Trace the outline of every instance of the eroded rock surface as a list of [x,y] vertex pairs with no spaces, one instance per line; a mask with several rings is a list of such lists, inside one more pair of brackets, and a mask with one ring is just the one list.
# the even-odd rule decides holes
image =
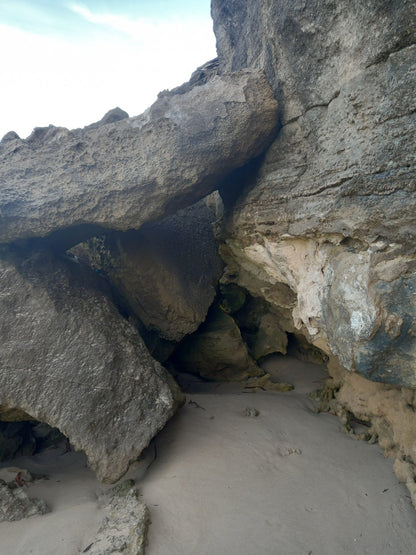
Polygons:
[[106,276],[122,298],[131,313],[137,316],[147,331],[154,331],[162,338],[169,341],[178,342],[185,336],[195,331],[204,320],[216,293],[216,286],[222,271],[223,265],[218,253],[218,244],[215,234],[215,226],[219,223],[221,207],[218,193],[214,193],[205,199],[159,222],[144,225],[140,230],[125,233],[115,232],[89,241],[71,250],[81,259],[86,259],[93,269],[98,270]]
[[257,365],[248,352],[247,347],[242,337],[239,329],[233,318],[222,310],[219,306],[215,305],[210,310],[206,320],[195,333],[186,338],[177,349],[173,356],[173,360],[177,369],[191,373],[195,373],[207,379],[221,381],[241,381],[253,376],[265,374]]
[[[24,141],[9,133],[0,145],[0,243],[46,235],[71,228],[64,240],[66,249],[95,233],[99,227],[121,230],[137,229],[145,222],[160,219],[202,198],[217,188],[219,183],[227,174],[261,153],[273,138],[277,124],[278,111],[276,100],[263,72],[247,70],[223,77],[215,76],[206,83],[198,84],[184,94],[162,95],[143,115],[74,131],[56,127],[38,128]],[[71,232],[77,236],[71,242]]]
[[254,1],[228,3],[222,0],[213,0],[213,10],[221,71],[237,70],[246,67],[264,68],[279,99],[282,112],[282,129],[266,154],[249,188],[239,198],[229,220],[227,246],[223,251],[228,265],[237,269],[231,279],[278,307],[288,306],[279,292],[283,283],[296,294],[296,302],[290,309],[294,329],[328,354],[337,356],[345,368],[357,371],[373,380],[409,387],[416,387],[416,301],[415,297],[416,175],[414,162],[416,102],[416,5],[412,2],[371,1],[366,3],[352,2]]
[[[212,0],[212,10],[221,72],[234,71],[247,67],[264,69],[278,98],[282,103],[282,122],[286,123],[304,113],[313,106],[328,104],[341,87],[362,71],[385,62],[391,55],[416,43],[416,6],[412,0],[370,0],[364,3],[359,0],[330,0],[324,3],[317,0],[248,0]],[[407,96],[413,96],[410,88]]]
[[[335,361],[331,360],[329,366],[331,377],[326,386],[321,392],[321,410],[330,411],[338,415],[349,435],[373,443],[377,440],[387,456],[395,458],[394,469],[398,479],[408,487],[413,504],[416,508],[416,395],[415,389],[403,388],[382,383],[375,383],[355,373],[347,371]],[[365,424],[364,430],[359,431],[360,424]]]
[[181,395],[171,376],[149,355],[138,332],[121,316],[112,300],[107,286],[100,277],[73,261],[62,257],[56,257],[45,251],[19,252],[3,248],[0,259],[0,311],[2,315],[0,323],[0,373],[1,377],[0,406],[22,409],[34,418],[57,428],[69,438],[74,448],[86,452],[90,464],[102,481],[115,481],[126,471],[130,462],[135,459],[173,414],[181,401]]
[[9,521],[16,521],[36,515],[42,515],[48,513],[49,509],[45,501],[31,498],[25,492],[22,487],[11,487],[2,480],[0,480],[0,522]]
[[94,541],[83,550],[93,555],[109,555],[117,553],[127,555],[144,555],[148,528],[150,521],[150,516],[147,506],[140,500],[138,491],[130,479],[116,486],[106,494],[102,496],[101,503],[104,507],[107,514],[103,520]]

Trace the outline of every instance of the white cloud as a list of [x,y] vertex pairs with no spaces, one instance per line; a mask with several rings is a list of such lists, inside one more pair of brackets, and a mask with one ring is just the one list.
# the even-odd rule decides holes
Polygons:
[[70,9],[91,23],[104,26],[113,30],[121,32],[129,36],[133,39],[138,40],[145,41],[154,36],[154,31],[157,30],[158,25],[146,19],[139,19],[133,20],[127,17],[115,14],[106,13],[102,14],[94,14],[87,8],[81,5],[71,4]]
[[76,40],[41,36],[0,24],[0,83],[2,94],[0,109],[0,138],[8,131],[13,129],[22,137],[28,136],[34,126],[45,126],[51,123],[72,128],[86,125],[101,118],[108,109],[119,106],[133,115],[140,113],[152,103],[160,90],[176,86],[187,80],[194,68],[215,56],[215,42],[210,23],[201,20],[163,21],[157,23],[146,19],[131,20],[125,17],[108,14],[94,14],[81,6],[72,4],[72,9],[99,27],[102,32]]

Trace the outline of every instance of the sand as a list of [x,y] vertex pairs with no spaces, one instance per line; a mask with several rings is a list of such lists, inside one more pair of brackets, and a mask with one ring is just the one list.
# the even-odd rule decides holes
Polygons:
[[[346,435],[336,416],[315,413],[315,404],[306,394],[322,385],[325,375],[320,368],[291,358],[278,356],[266,361],[265,366],[278,380],[294,382],[295,390],[288,393],[246,392],[240,384],[210,384],[191,377],[185,380],[187,402],[148,449],[146,456],[129,471],[128,477],[135,477],[152,516],[147,555],[252,555],[257,554],[292,555],[415,554],[416,550],[416,512],[412,507],[406,486],[398,483],[393,472],[393,460],[384,458],[380,448],[353,439]],[[49,474],[49,480],[41,480],[28,487],[28,493],[46,500],[51,505],[52,513],[18,522],[0,524],[0,554],[71,555],[83,551],[92,541],[103,515],[97,507],[97,496],[107,488],[98,482],[88,468],[83,454],[69,453],[61,446],[32,457],[23,458],[1,466],[27,468],[33,472]],[[245,416],[247,408],[257,409],[259,416]]]

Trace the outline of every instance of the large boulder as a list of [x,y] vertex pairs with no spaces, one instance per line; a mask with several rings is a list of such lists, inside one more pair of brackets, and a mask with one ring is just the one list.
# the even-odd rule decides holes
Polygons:
[[297,295],[291,311],[294,328],[327,354],[337,356],[345,369],[357,371],[372,380],[416,388],[416,300],[415,296],[416,192],[415,152],[416,96],[416,3],[384,0],[326,2],[295,0],[232,2],[213,0],[213,11],[221,72],[249,67],[264,69],[279,100],[283,127],[262,161],[247,190],[239,198],[229,219],[225,260],[235,269],[233,280],[278,307],[284,306],[285,300],[278,297],[283,283]]
[[28,139],[22,140],[12,133],[7,134],[0,144],[0,181],[3,185],[0,191],[0,243],[43,236],[56,232],[52,240],[65,249],[96,233],[100,227],[121,230],[138,229],[145,222],[160,219],[194,203],[216,189],[223,178],[232,171],[263,152],[274,136],[278,121],[277,102],[263,72],[247,70],[223,77],[214,76],[205,83],[204,79],[182,94],[164,94],[142,115],[113,122],[108,118],[100,125],[71,131],[53,126],[35,129]]
[[64,257],[57,257],[46,251],[22,252],[3,248],[0,254],[0,311],[2,315],[0,322],[0,406],[22,409],[33,418],[58,428],[68,438],[75,449],[85,451],[91,466],[102,481],[115,481],[126,471],[130,462],[135,459],[174,413],[182,399],[181,393],[171,377],[162,366],[150,357],[138,332],[120,314],[103,279],[89,269]]
[[[416,43],[416,4],[410,0],[327,0],[324,4],[319,0],[232,0],[212,0],[212,13],[217,44],[220,72],[225,73],[246,68],[254,68],[264,70],[281,105],[281,118],[283,125],[303,114],[312,107],[328,105],[338,92],[358,74],[370,68],[381,68],[391,55],[402,50]],[[413,89],[409,88],[407,96],[411,98]],[[384,84],[389,88],[390,80]]]
[[187,335],[195,331],[204,320],[216,293],[216,287],[222,272],[222,262],[219,256],[215,229],[221,217],[221,204],[218,193],[214,193],[198,203],[160,221],[143,225],[140,230],[125,232],[112,232],[74,247],[72,251],[79,259],[84,260],[94,269],[103,273],[117,291],[130,313],[135,315],[146,328],[145,332],[153,332],[165,340],[177,342]]
[[243,381],[253,376],[265,374],[257,365],[249,353],[240,331],[234,319],[217,305],[213,305],[210,310],[205,321],[195,333],[184,339],[174,354],[172,360],[177,370],[196,374],[206,379],[218,381]]

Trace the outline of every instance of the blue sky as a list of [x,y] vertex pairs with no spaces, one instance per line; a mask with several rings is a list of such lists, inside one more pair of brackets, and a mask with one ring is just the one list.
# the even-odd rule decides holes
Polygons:
[[151,104],[160,90],[174,87],[187,80],[195,68],[215,56],[215,42],[210,15],[210,0],[0,0],[0,83],[1,87],[0,120],[0,139],[7,131],[14,130],[23,138],[27,136],[35,126],[57,125],[71,128],[83,126],[99,119],[111,108],[119,106],[132,115],[138,115]]

